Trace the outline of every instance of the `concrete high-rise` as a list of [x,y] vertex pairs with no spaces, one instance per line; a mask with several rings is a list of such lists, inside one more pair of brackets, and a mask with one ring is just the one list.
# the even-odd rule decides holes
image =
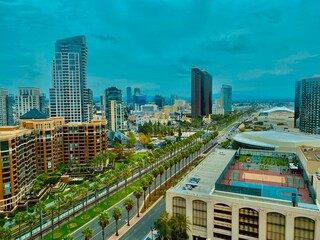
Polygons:
[[111,87],[105,90],[105,98],[106,104],[105,102],[106,111],[105,109],[106,118],[108,122],[108,128],[114,131],[122,130],[123,129],[124,117],[124,111],[122,99],[122,95],[121,90],[115,87]]
[[87,62],[87,49],[85,36],[77,36],[73,37],[55,41],[55,54],[53,62],[53,85],[50,89],[50,117],[58,117],[63,116],[66,122],[86,122],[90,121],[91,114],[89,114],[90,109],[88,96],[86,68]]
[[309,78],[307,78],[296,81],[295,92],[295,105],[294,126],[300,129],[300,131],[313,134],[320,134],[320,75],[316,75]]
[[8,91],[6,89],[2,89],[1,87],[0,92],[0,126],[7,126],[8,124],[7,118],[8,120],[7,103]]
[[207,116],[212,113],[212,76],[204,70],[201,70],[197,67],[192,67],[191,76],[192,77],[191,84],[191,114],[192,118],[197,118],[203,116]]
[[43,108],[42,102],[42,98],[43,98],[40,94],[40,89],[38,88],[29,88],[23,87],[25,88],[18,88],[18,94],[16,97],[15,103],[16,111],[16,118],[18,119],[23,115],[31,110],[35,108],[39,110],[39,111],[43,111],[42,106]]
[[220,92],[220,96],[221,102],[224,112],[224,114],[230,114],[232,110],[232,86],[227,85],[223,84]]
[[159,95],[156,95],[154,99],[155,104],[159,107],[158,108],[162,109],[164,107],[165,103],[165,98]]

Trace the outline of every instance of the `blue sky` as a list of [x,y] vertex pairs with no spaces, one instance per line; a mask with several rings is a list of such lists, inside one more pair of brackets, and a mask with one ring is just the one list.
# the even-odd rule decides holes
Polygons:
[[264,1],[254,0],[174,0],[109,0],[81,1],[77,0],[29,1],[0,0],[0,27],[1,31],[0,44],[0,87],[9,89],[10,93],[17,94],[17,88],[22,86],[39,87],[46,95],[52,84],[51,73],[55,40],[77,35],[85,35],[87,39],[88,55],[88,85],[93,91],[95,96],[101,95],[106,87],[115,86],[124,90],[127,86],[140,87],[143,94],[151,95],[160,94],[165,96],[174,95],[190,97],[190,70],[194,65],[206,70],[213,75],[213,92],[217,94],[222,84],[231,84],[236,98],[293,98],[295,80],[320,73],[320,0],[268,0]]

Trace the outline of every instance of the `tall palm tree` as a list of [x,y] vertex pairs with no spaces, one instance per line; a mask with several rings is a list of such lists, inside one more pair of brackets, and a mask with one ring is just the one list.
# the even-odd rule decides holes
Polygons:
[[105,234],[104,230],[109,223],[110,221],[110,216],[108,212],[105,211],[101,213],[98,218],[98,222],[102,229],[102,239],[104,240],[105,238]]
[[58,224],[59,226],[60,216],[60,211],[62,206],[65,202],[65,197],[62,192],[59,192],[54,195],[55,203],[58,209]]
[[130,218],[129,214],[132,209],[134,205],[134,201],[129,197],[124,200],[124,205],[127,211],[127,226],[130,226]]
[[86,227],[82,232],[82,234],[85,239],[86,240],[87,240],[91,239],[93,235],[93,231],[90,227]]
[[154,196],[156,196],[156,181],[158,174],[159,176],[159,172],[158,168],[156,168],[152,170],[152,174],[154,179]]
[[122,176],[122,172],[121,171],[117,169],[117,171],[116,169],[114,173],[116,178],[117,190],[116,188],[117,192],[117,199],[118,197],[118,193],[119,189],[118,185],[121,180]]
[[172,233],[176,239],[186,239],[188,235],[187,232],[191,230],[190,229],[191,223],[186,215],[181,214],[177,214],[170,219],[170,224],[172,231]]
[[125,165],[123,169],[123,175],[125,179],[125,191],[126,193],[127,182],[127,178],[130,177],[131,173],[130,171],[130,167],[127,165]]
[[159,234],[161,239],[167,239],[171,238],[171,231],[170,222],[169,213],[165,211],[160,215],[160,218],[155,221],[154,224],[155,229],[157,230]]
[[112,214],[113,218],[115,219],[116,225],[116,236],[119,236],[118,229],[118,221],[120,218],[122,214],[122,211],[120,207],[117,206],[113,209]]
[[85,190],[85,197],[86,205],[87,207],[88,201],[88,192],[90,188],[90,182],[88,180],[84,181],[81,185],[84,189],[82,190]]
[[144,166],[144,161],[141,157],[140,159],[138,159],[137,163],[139,170],[139,179],[141,179],[141,170]]
[[164,167],[165,163],[164,163],[158,167],[160,182],[160,186],[159,184],[160,188],[160,192],[161,190],[161,181],[162,179],[161,178],[164,172],[165,172],[165,168]]
[[167,186],[168,179],[167,174],[169,167],[170,169],[170,164],[169,160],[168,160],[164,162],[163,166],[165,170],[165,174],[166,186]]
[[150,173],[146,175],[146,178],[149,183],[149,202],[151,202],[151,193],[150,195],[151,189],[151,185],[154,179],[153,175],[154,174]]
[[139,187],[135,187],[133,191],[133,195],[136,197],[137,201],[137,217],[139,217],[139,210],[140,212],[139,205],[139,199],[141,198],[142,194],[142,189]]
[[43,214],[46,208],[46,206],[44,202],[42,201],[40,201],[35,204],[35,209],[38,214],[39,214],[40,230],[40,238],[42,238],[42,232],[43,218]]
[[51,217],[51,221],[52,235],[52,239],[53,239],[54,223],[54,217],[58,214],[58,210],[57,206],[53,205],[52,205],[46,209],[46,214]]
[[92,192],[93,190],[95,194],[95,205],[97,203],[97,199],[100,188],[99,184],[96,182],[95,182],[91,188]]
[[83,209],[83,213],[85,209],[85,203],[86,199],[85,199],[87,195],[87,190],[88,192],[87,188],[83,187],[85,186],[80,186],[77,190],[78,193],[82,199]]
[[16,214],[14,218],[15,222],[15,224],[17,224],[18,225],[19,239],[21,239],[21,234],[20,236],[21,230],[21,223],[22,225],[25,221],[25,219],[26,213],[24,212],[20,212]]
[[144,209],[146,209],[146,192],[149,186],[150,185],[148,180],[145,178],[143,178],[140,183],[142,190],[143,188],[144,194]]
[[70,194],[66,196],[65,199],[65,205],[67,206],[68,212],[68,222],[70,219],[69,208],[73,206],[75,204],[75,200],[72,196],[72,194],[71,196]]
[[31,240],[32,238],[32,230],[34,225],[36,224],[37,220],[36,215],[34,214],[28,214],[26,217],[26,221],[30,229],[30,230]]
[[77,188],[78,189],[77,185],[71,185],[70,188],[70,195],[72,198],[72,204],[73,214],[73,216],[75,211],[74,210],[76,197],[77,197],[78,192]]
[[111,186],[113,182],[112,177],[110,174],[111,173],[109,173],[105,175],[104,180],[104,182],[103,180],[105,187],[106,185],[107,191],[107,204],[108,202],[109,194],[110,186]]

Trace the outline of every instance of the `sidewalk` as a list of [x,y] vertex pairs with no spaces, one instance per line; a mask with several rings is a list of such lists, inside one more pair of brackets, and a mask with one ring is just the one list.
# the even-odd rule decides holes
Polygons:
[[[149,212],[154,206],[155,205],[161,200],[162,200],[162,197],[160,197],[157,201],[152,204],[144,213],[140,213],[140,217],[134,216],[130,221],[130,226],[124,225],[126,226],[124,226],[118,230],[119,236],[115,236],[115,234],[108,239],[111,240],[117,240],[119,239],[130,229],[143,218],[145,214]],[[151,230],[147,237],[145,238],[148,239],[152,239],[151,232]]]

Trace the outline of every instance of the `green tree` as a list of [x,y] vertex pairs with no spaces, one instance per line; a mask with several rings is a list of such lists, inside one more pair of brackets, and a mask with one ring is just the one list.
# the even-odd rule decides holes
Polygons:
[[17,225],[18,225],[19,239],[21,239],[21,226],[25,221],[26,217],[25,219],[26,213],[24,212],[20,212],[16,214],[14,218],[16,226]]
[[110,174],[111,173],[107,173],[104,178],[103,182],[107,189],[107,202],[108,204],[109,192],[110,188],[113,182],[112,177]]
[[98,218],[98,222],[102,229],[102,239],[104,240],[105,238],[105,234],[104,230],[109,223],[110,221],[110,217],[108,212],[105,211],[101,213]]
[[125,165],[123,169],[123,175],[125,179],[125,191],[126,193],[127,182],[127,178],[129,178],[131,174],[130,167],[127,165]]
[[59,192],[54,195],[55,203],[57,207],[58,211],[58,224],[59,226],[60,218],[60,212],[61,208],[65,202],[65,197],[63,193],[61,192]]
[[127,225],[130,226],[130,222],[129,224],[130,218],[129,213],[132,209],[134,205],[134,201],[130,198],[126,198],[124,201],[124,205],[127,211]]
[[1,227],[0,228],[0,239],[5,240],[11,240],[12,238],[12,233],[10,228],[6,227],[5,228]]
[[68,235],[64,237],[63,236],[62,240],[73,240],[74,238],[72,236]]
[[53,239],[54,223],[54,217],[58,214],[58,210],[57,206],[53,205],[52,205],[46,209],[46,213],[49,217],[50,215],[51,221],[51,226],[52,232],[51,230],[52,238]]
[[86,198],[88,190],[86,187],[82,186],[80,186],[77,190],[78,193],[82,199],[83,209],[83,213],[85,209],[85,206]]
[[117,168],[114,172],[115,178],[116,176],[117,191],[117,197],[118,199],[118,195],[119,187],[118,187],[120,180],[121,182],[122,176],[122,171],[118,170]]
[[122,212],[120,207],[116,206],[113,210],[112,212],[112,216],[115,220],[116,224],[116,236],[119,236],[118,229],[118,222],[121,216],[122,216]]
[[129,148],[133,148],[135,145],[137,141],[134,133],[130,131],[129,132],[126,146]]
[[36,224],[37,220],[36,215],[32,214],[28,214],[26,217],[26,221],[30,229],[31,240],[32,238],[32,232],[33,234],[32,230],[34,225]]
[[65,205],[67,206],[68,210],[68,222],[70,219],[69,208],[73,207],[75,203],[75,199],[73,198],[71,194],[70,194],[66,196],[65,199]]
[[170,224],[172,231],[173,238],[180,240],[189,238],[187,232],[190,231],[191,222],[189,220],[186,215],[181,214],[177,214],[170,219]]
[[156,180],[159,175],[159,170],[160,169],[156,168],[152,170],[152,174],[154,178],[154,194],[156,197]]
[[82,236],[86,239],[84,240],[88,240],[91,239],[93,235],[93,231],[90,227],[86,227],[82,232]]
[[170,222],[169,213],[165,211],[160,215],[160,218],[155,221],[154,224],[155,229],[157,230],[159,234],[161,239],[170,239],[171,237],[171,231]]
[[149,139],[145,134],[141,132],[140,134],[139,132],[139,140],[140,142],[143,146],[144,147],[149,143]]
[[40,201],[35,204],[35,209],[36,211],[39,215],[40,231],[40,238],[42,238],[42,232],[43,218],[43,214],[46,208],[46,206],[44,202],[42,201]]
[[133,195],[136,197],[137,201],[137,217],[139,217],[139,210],[140,212],[139,205],[139,199],[141,198],[142,194],[142,189],[139,187],[135,187],[133,191]]
[[91,188],[92,192],[93,190],[95,194],[95,205],[97,203],[97,199],[99,191],[100,191],[100,187],[98,183],[96,182],[95,181]]

